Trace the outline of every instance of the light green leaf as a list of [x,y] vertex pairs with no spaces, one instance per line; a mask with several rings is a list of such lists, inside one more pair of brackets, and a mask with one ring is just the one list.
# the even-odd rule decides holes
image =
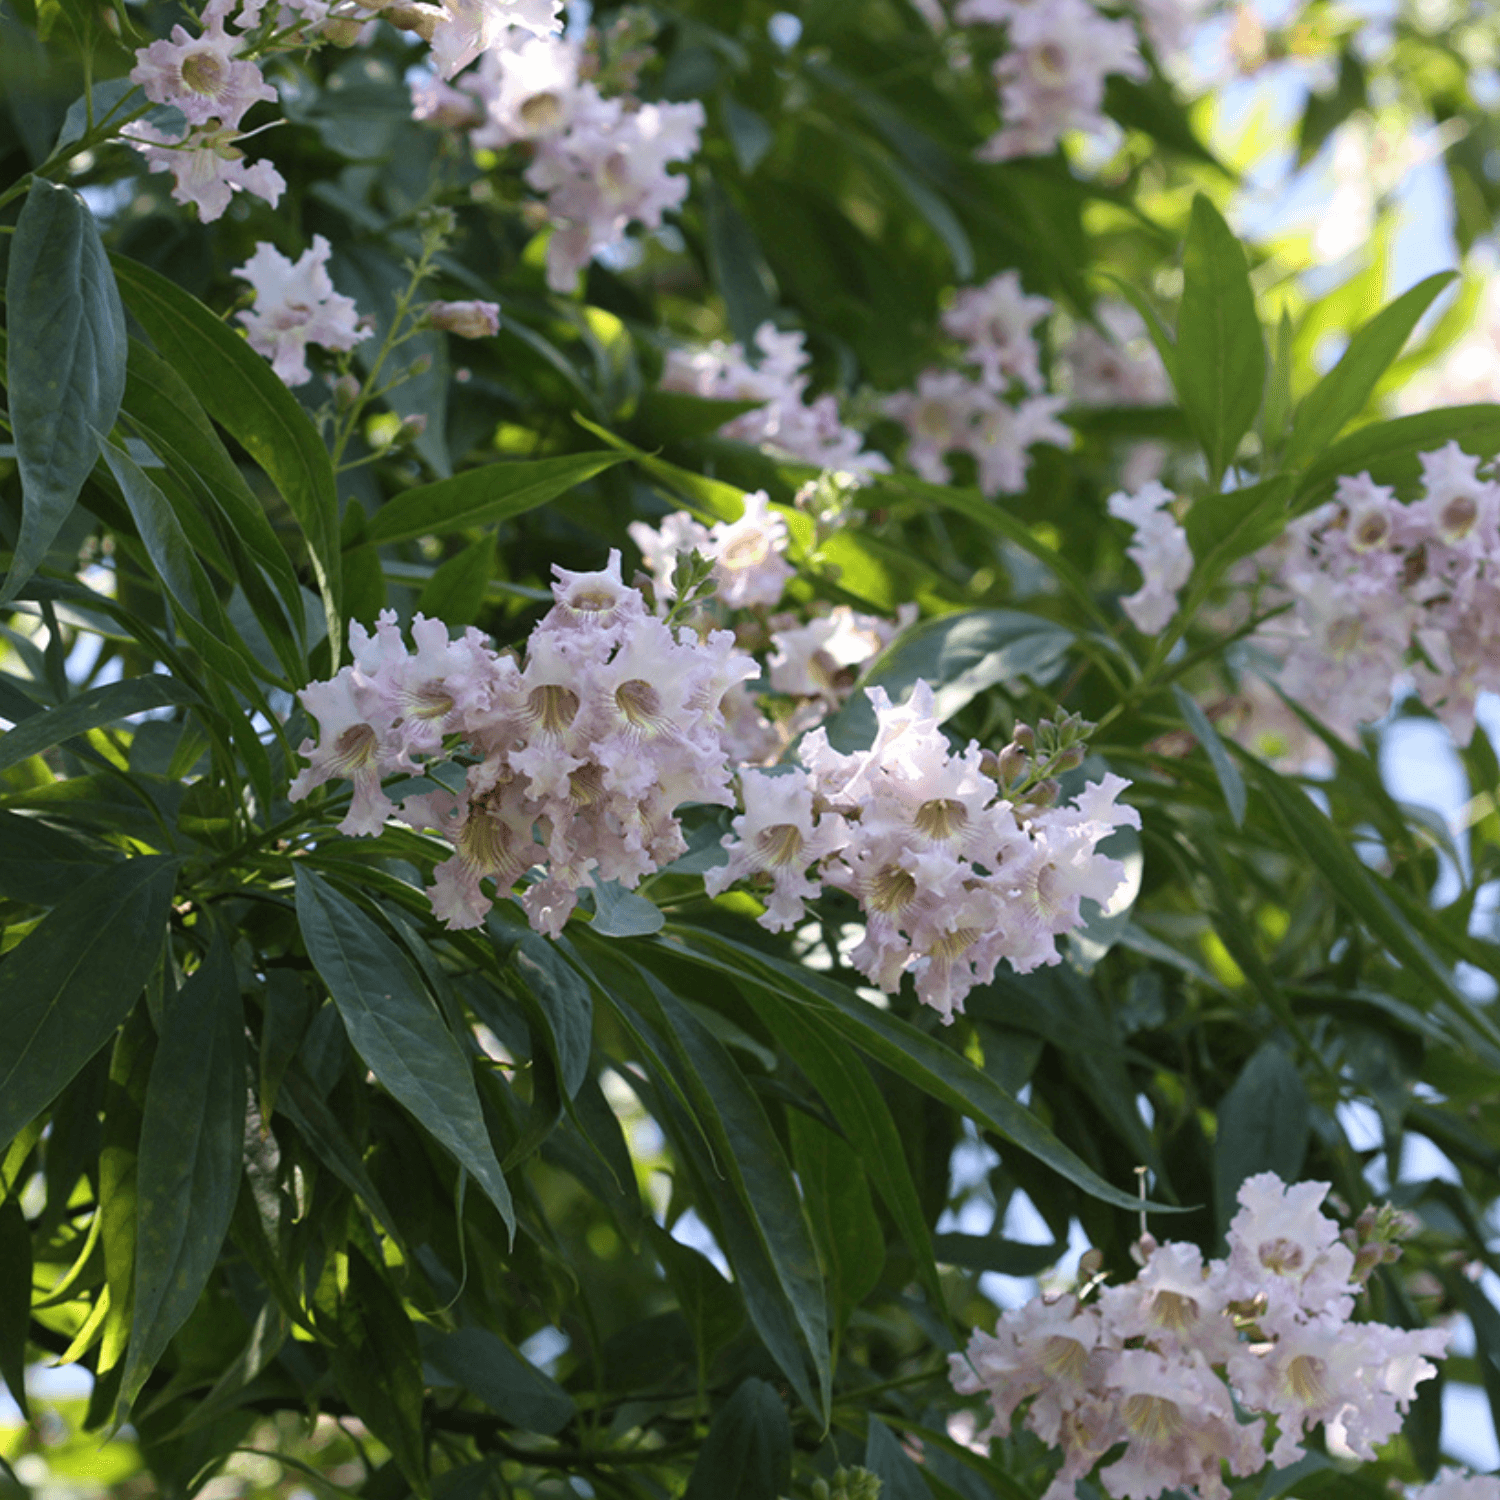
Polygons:
[[1213,488],[1232,461],[1241,439],[1252,425],[1259,409],[1266,370],[1265,347],[1243,247],[1208,198],[1200,193],[1194,200],[1184,255],[1184,288],[1180,306],[1173,377],[1182,404],[1207,455]]
[[441,535],[514,517],[547,503],[623,460],[619,454],[594,452],[530,461],[496,463],[402,493],[383,507],[367,522],[366,539],[375,546],[428,534]]
[[134,1006],[161,953],[178,859],[141,855],[103,868],[54,908],[6,958],[2,969],[7,1023],[0,1031],[0,1148],[42,1111],[107,1041]]
[[92,214],[75,192],[40,177],[33,180],[11,240],[6,287],[7,321],[6,377],[9,411],[22,489],[21,529],[0,595],[0,603],[11,600],[39,566],[72,509],[99,453],[99,436],[114,426],[125,384],[127,336],[119,293]]
[[1389,304],[1354,334],[1340,360],[1299,403],[1284,458],[1287,467],[1298,467],[1323,452],[1349,422],[1364,409],[1382,376],[1398,356],[1414,328],[1438,294],[1458,276],[1456,271],[1443,271],[1425,279]]
[[367,915],[303,863],[296,871],[297,918],[311,959],[328,988],[355,1049],[383,1087],[427,1129],[475,1179],[514,1234],[515,1216],[511,1195],[491,1145],[474,1082],[471,1063],[431,1003],[401,950]]
[[137,1168],[137,1229],[134,1303],[129,1347],[120,1389],[119,1413],[127,1412],[175,1333],[191,1314],[214,1269],[232,1217],[240,1180],[246,1106],[246,1052],[243,1009],[233,963],[222,936],[217,936],[208,956],[167,1008],[147,1088]]

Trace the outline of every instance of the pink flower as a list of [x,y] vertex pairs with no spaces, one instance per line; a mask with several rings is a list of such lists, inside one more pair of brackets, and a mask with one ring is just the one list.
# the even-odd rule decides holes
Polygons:
[[237,315],[246,328],[251,347],[272,361],[273,371],[289,386],[300,385],[312,377],[305,358],[309,343],[344,352],[371,335],[369,330],[358,327],[358,310],[352,300],[336,292],[325,268],[332,249],[325,237],[317,235],[310,249],[293,263],[266,242],[259,242],[252,258],[232,273],[250,282],[256,292],[256,306]]
[[203,12],[204,32],[195,39],[180,25],[174,27],[170,40],[159,40],[136,52],[137,63],[130,75],[152,101],[178,108],[190,126],[206,126],[213,120],[223,129],[234,130],[254,102],[278,100],[276,90],[266,83],[257,63],[237,56],[244,40],[225,33],[226,4],[214,3]]
[[245,137],[229,126],[191,128],[181,137],[173,137],[141,119],[122,126],[121,135],[144,156],[151,172],[171,171],[176,181],[171,197],[182,205],[196,205],[201,222],[212,222],[224,214],[235,192],[247,192],[276,206],[285,188],[285,181],[272,165],[265,162],[246,163],[236,143]]

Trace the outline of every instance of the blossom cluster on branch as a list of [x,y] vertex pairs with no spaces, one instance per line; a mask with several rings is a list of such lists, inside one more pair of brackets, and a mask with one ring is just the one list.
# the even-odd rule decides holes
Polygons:
[[1072,1500],[1074,1486],[1117,1444],[1127,1447],[1098,1477],[1116,1500],[1148,1500],[1174,1488],[1211,1500],[1227,1500],[1223,1464],[1239,1478],[1298,1461],[1307,1432],[1321,1423],[1329,1452],[1367,1461],[1400,1428],[1401,1417],[1448,1347],[1446,1329],[1403,1329],[1353,1319],[1356,1297],[1375,1265],[1393,1257],[1408,1226],[1400,1215],[1367,1213],[1353,1234],[1319,1211],[1328,1183],[1287,1184],[1267,1171],[1244,1181],[1228,1234],[1228,1257],[1205,1264],[1197,1245],[1141,1241],[1142,1270],[1130,1284],[1105,1288],[1093,1302],[1074,1294],[1037,1299],[1003,1316],[993,1336],[977,1330],[964,1353],[950,1356],[952,1382],[962,1394],[986,1393],[995,1414],[987,1432],[1003,1436],[1025,1402],[1024,1425],[1063,1454],[1063,1463],[1043,1500]]

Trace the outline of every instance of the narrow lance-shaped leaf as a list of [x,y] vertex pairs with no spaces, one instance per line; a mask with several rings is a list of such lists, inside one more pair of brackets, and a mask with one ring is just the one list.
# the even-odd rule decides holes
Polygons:
[[9,1143],[21,1128],[39,1114],[110,1037],[134,1006],[160,954],[178,859],[142,856],[105,867],[81,885],[39,923],[6,959],[3,969],[7,1025],[0,1029],[0,1147]]
[[76,193],[42,178],[35,178],[24,204],[11,241],[6,287],[7,321],[6,380],[11,425],[22,486],[22,523],[13,559],[0,594],[0,603],[12,599],[38,567],[72,509],[99,453],[99,436],[115,424],[125,384],[127,336],[119,292],[93,216]]
[[30,716],[0,737],[0,771],[79,735],[151,709],[194,702],[195,694],[177,679],[163,674],[152,674],[127,679],[85,690],[56,708]]
[[422,988],[401,950],[367,915],[303,864],[296,873],[296,905],[299,923],[311,960],[328,987],[354,1047],[380,1083],[471,1173],[514,1234],[515,1216],[511,1196],[489,1138],[469,1061]]
[[1180,306],[1173,374],[1180,401],[1198,433],[1215,483],[1232,461],[1240,441],[1257,417],[1265,378],[1265,347],[1243,248],[1210,200],[1200,193],[1194,200],[1184,255],[1184,288]]
[[1247,796],[1243,777],[1208,718],[1194,699],[1179,685],[1174,685],[1174,695],[1189,729],[1205,751],[1214,769],[1236,828],[1242,827],[1246,812]]
[[323,600],[335,667],[343,644],[338,511],[334,472],[328,452],[307,414],[262,358],[254,353],[240,336],[195,298],[144,265],[115,255],[115,271],[131,311],[150,336],[158,351],[188,380],[207,412],[234,436],[275,483],[304,533]]
[[792,1456],[792,1427],[784,1405],[772,1385],[752,1377],[742,1382],[728,1402],[715,1417],[690,1476],[684,1500],[777,1500],[789,1482]]
[[246,1052],[243,1009],[233,963],[222,935],[217,935],[204,962],[167,1007],[147,1087],[138,1161],[135,1287],[130,1342],[119,1396],[120,1412],[127,1411],[168,1344],[194,1308],[213,1271],[230,1224],[239,1187],[246,1106]]
[[1436,298],[1458,275],[1454,270],[1431,275],[1391,303],[1355,333],[1342,357],[1299,404],[1285,455],[1286,465],[1296,467],[1322,452],[1367,404],[1379,381],[1400,352],[1421,317]]

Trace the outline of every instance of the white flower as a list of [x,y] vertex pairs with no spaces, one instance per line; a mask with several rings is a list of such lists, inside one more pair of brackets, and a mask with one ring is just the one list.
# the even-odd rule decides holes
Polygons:
[[277,170],[267,162],[247,163],[236,142],[246,138],[231,126],[208,126],[190,129],[176,138],[141,119],[122,126],[120,134],[144,156],[151,172],[171,171],[176,182],[171,197],[180,204],[196,206],[201,222],[209,223],[223,216],[235,192],[247,192],[276,206],[287,184]]
[[1167,628],[1178,608],[1178,594],[1192,575],[1193,559],[1185,531],[1167,509],[1175,497],[1160,484],[1151,480],[1134,495],[1118,491],[1107,500],[1109,513],[1133,525],[1136,533],[1126,552],[1142,573],[1143,587],[1119,601],[1132,622],[1143,634],[1158,634]]

